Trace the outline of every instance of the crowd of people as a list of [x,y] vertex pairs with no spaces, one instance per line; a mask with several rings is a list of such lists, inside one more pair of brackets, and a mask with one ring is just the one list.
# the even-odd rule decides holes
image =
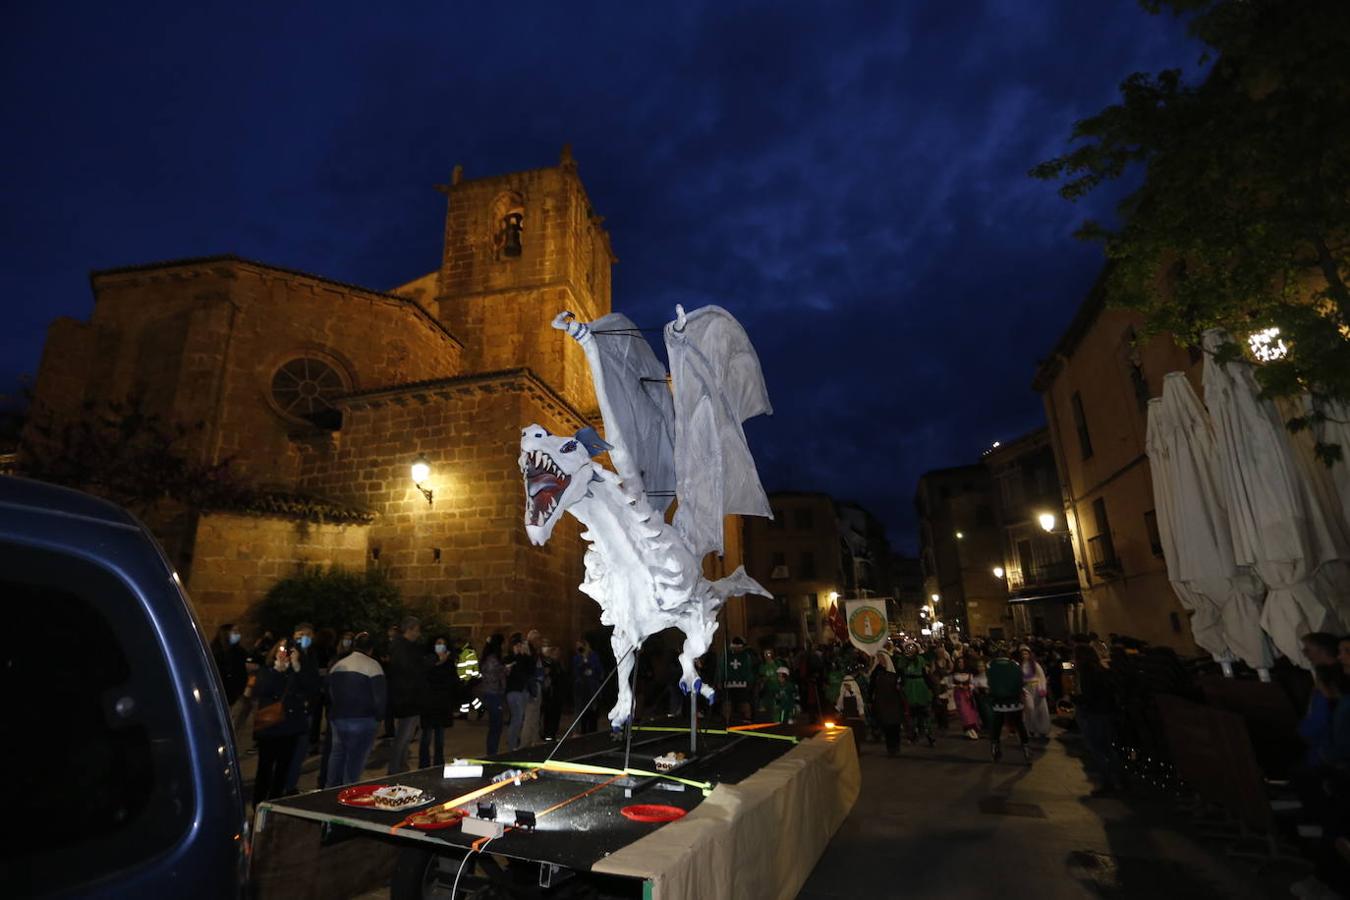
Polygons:
[[[415,739],[419,768],[444,763],[445,730],[465,715],[485,719],[487,755],[558,738],[565,710],[572,710],[575,734],[593,732],[612,699],[614,661],[605,647],[578,640],[568,655],[536,630],[491,636],[480,649],[445,634],[424,635],[419,620],[409,617],[380,636],[295,625],[288,637],[265,632],[246,644],[238,626],[221,625],[212,646],[238,733],[249,723],[258,759],[253,803],[296,792],[305,758],[319,754],[318,787],[345,785],[361,779],[382,728],[389,747],[388,774],[406,771]],[[903,740],[933,746],[940,732],[988,742],[991,759],[1001,759],[1005,733],[1015,733],[1023,759],[1030,764],[1035,743],[1049,741],[1052,715],[1073,720],[1087,747],[1095,797],[1127,789],[1129,777],[1119,749],[1147,737],[1129,734],[1129,710],[1139,708],[1140,677],[1130,660],[1149,658],[1125,638],[1085,634],[1066,641],[1032,637],[1014,641],[898,636],[870,655],[843,641],[754,649],[737,636],[694,663],[719,694],[715,715],[728,722],[839,723],[853,726],[855,739],[883,742],[889,755],[900,754]],[[1313,687],[1299,731],[1306,751],[1291,780],[1301,802],[1301,822],[1320,832],[1318,875],[1300,896],[1320,897],[1329,880],[1345,891],[1344,870],[1350,852],[1350,638],[1314,633],[1303,640]],[[654,643],[636,661],[635,718],[689,712],[676,653]]]
[[[615,664],[581,638],[568,659],[537,630],[492,635],[479,650],[446,634],[424,635],[420,620],[410,616],[378,638],[367,632],[316,630],[309,622],[298,623],[288,638],[265,631],[247,644],[235,623],[221,625],[212,646],[239,736],[251,721],[252,746],[258,757],[253,803],[295,793],[306,757],[318,753],[318,787],[338,786],[360,780],[382,730],[389,749],[387,773],[407,772],[414,739],[419,767],[444,764],[445,730],[466,714],[486,720],[486,755],[557,738],[565,707],[576,714],[575,733],[594,732],[603,703],[598,696]],[[968,643],[933,639],[889,641],[872,657],[844,642],[752,650],[738,637],[695,663],[700,672],[713,673],[721,701],[718,713],[730,723],[757,721],[788,723],[843,719],[898,754],[903,731],[915,742],[935,743],[935,731],[954,722],[969,739],[987,738],[997,760],[1005,727],[1015,732],[1028,762],[1030,742],[1049,739],[1050,707],[1064,697],[1060,668],[1071,656],[1065,644],[1034,639],[1018,645],[976,639]],[[687,709],[675,655],[656,648],[638,658],[635,716],[674,714]],[[1109,731],[1103,731],[1099,743],[1109,748]]]
[[[992,758],[1001,758],[1003,732],[1016,732],[1025,760],[1030,760],[1030,744],[1050,738],[1051,707],[1066,699],[1062,674],[1075,655],[1066,643],[1033,638],[1022,642],[993,641],[980,638],[965,642],[927,637],[913,639],[902,637],[886,642],[879,653],[869,655],[847,643],[821,643],[788,650],[768,648],[756,653],[739,637],[732,639],[720,681],[725,691],[725,714],[730,721],[816,722],[841,718],[857,728],[855,733],[885,741],[888,753],[899,754],[904,734],[914,743],[935,744],[937,733],[955,725],[968,740],[988,739]],[[1108,649],[1094,635],[1083,637],[1080,645],[1096,659]]]
[[[360,780],[383,728],[389,748],[388,775],[407,771],[415,738],[419,768],[444,764],[445,731],[468,714],[487,719],[486,754],[498,754],[505,733],[507,750],[557,738],[565,702],[573,696],[589,699],[599,688],[606,670],[599,656],[584,639],[577,641],[567,669],[557,646],[534,630],[510,635],[492,634],[481,651],[448,635],[425,636],[416,616],[390,626],[381,640],[367,632],[319,630],[306,622],[297,623],[288,639],[265,631],[247,645],[234,622],[221,625],[212,641],[213,654],[240,739],[250,736],[258,757],[253,803],[295,793],[306,757],[319,754],[318,787],[335,787]],[[598,703],[583,712],[577,730],[595,730]]]

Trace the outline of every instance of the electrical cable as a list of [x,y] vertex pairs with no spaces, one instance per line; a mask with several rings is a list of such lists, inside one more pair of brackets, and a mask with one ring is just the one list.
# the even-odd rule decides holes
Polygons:
[[[473,855],[482,851],[476,844],[470,847],[461,863],[451,890],[451,900],[457,895],[458,886],[466,864]],[[488,846],[495,837],[488,839],[482,846],[483,850]]]

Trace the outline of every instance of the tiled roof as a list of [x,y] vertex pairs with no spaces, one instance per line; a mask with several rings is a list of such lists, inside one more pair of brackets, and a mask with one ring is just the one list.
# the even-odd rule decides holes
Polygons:
[[281,491],[257,491],[241,496],[238,500],[212,505],[214,511],[299,519],[314,522],[337,524],[368,524],[374,520],[376,513],[360,506],[297,492]]

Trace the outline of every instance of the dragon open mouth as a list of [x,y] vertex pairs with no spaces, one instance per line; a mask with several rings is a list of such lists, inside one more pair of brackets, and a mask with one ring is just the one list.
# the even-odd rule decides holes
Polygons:
[[527,453],[522,468],[526,491],[526,525],[539,526],[546,522],[555,510],[560,499],[571,482],[571,477],[562,471],[546,453],[536,450]]

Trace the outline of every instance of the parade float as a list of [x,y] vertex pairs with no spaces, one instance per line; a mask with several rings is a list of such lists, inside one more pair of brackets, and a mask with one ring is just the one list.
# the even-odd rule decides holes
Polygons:
[[[556,435],[536,423],[521,429],[519,465],[525,492],[524,528],[532,544],[544,545],[565,514],[578,519],[586,543],[583,592],[595,600],[611,636],[617,699],[608,711],[609,733],[574,736],[484,759],[472,759],[362,784],[263,803],[256,818],[257,884],[261,892],[295,894],[294,859],[325,860],[336,884],[309,882],[316,896],[392,875],[392,896],[794,897],[858,796],[859,776],[855,745],[846,728],[771,723],[706,728],[716,691],[702,679],[695,662],[712,648],[720,610],[730,596],[768,593],[740,568],[716,581],[704,577],[704,557],[723,552],[726,515],[771,515],[741,423],[771,410],[757,355],[741,324],[723,308],[710,306],[677,317],[664,328],[669,374],[635,324],[619,313],[587,323],[561,312],[552,325],[579,344],[587,357],[605,430]],[[648,637],[672,627],[682,633],[679,686],[689,699],[689,717],[635,722],[635,666]],[[606,692],[604,683],[590,698],[576,698],[576,720]]]

